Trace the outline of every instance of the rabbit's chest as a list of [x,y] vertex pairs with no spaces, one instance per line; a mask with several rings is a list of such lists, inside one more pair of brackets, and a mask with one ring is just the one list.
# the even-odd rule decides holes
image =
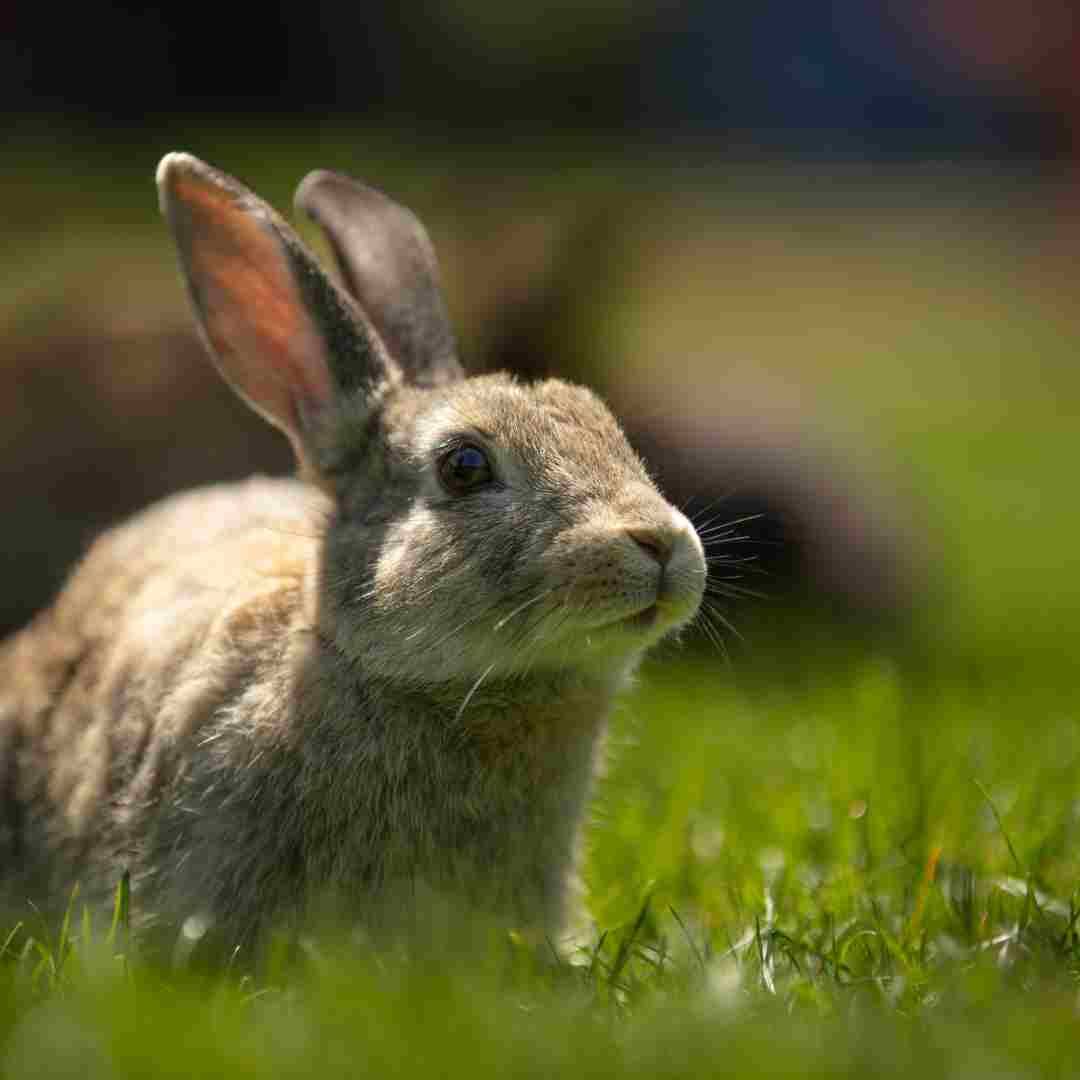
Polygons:
[[[404,721],[379,732],[378,753],[358,748],[331,798],[309,821],[321,820],[329,826],[321,838],[307,838],[309,882],[330,880],[356,896],[395,890],[395,883],[423,881],[437,890],[448,890],[495,908],[528,911],[548,907],[563,890],[599,757],[607,707],[607,698],[576,695],[573,700],[508,710],[490,699],[480,703],[469,721],[418,731]],[[397,726],[397,743],[386,736]]]

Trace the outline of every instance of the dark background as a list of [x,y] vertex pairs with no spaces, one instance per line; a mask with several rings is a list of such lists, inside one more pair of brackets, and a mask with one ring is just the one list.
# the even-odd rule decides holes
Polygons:
[[509,5],[491,0],[347,5],[316,0],[306,3],[147,6],[105,3],[71,6],[60,15],[51,5],[14,2],[0,16],[0,94],[11,114],[32,126],[35,119],[137,139],[170,117],[205,118],[221,123],[383,126],[458,141],[548,136],[553,132],[611,133],[630,140],[706,139],[717,152],[760,151],[821,157],[855,155],[877,159],[932,156],[1059,157],[1073,149],[1076,119],[1076,25],[1069,0],[1038,0],[1028,5],[993,5],[960,0],[884,4],[861,0],[768,0],[753,5],[596,0]]

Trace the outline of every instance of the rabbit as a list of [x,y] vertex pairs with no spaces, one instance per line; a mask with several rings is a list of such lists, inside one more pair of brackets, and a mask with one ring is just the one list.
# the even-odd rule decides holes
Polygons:
[[379,192],[339,174],[317,171],[302,181],[295,202],[328,236],[345,287],[332,280],[284,220],[240,182],[185,153],[171,153],[160,164],[156,180],[195,316],[213,361],[237,393],[290,440],[298,464],[295,478],[258,478],[173,495],[107,532],[94,543],[52,605],[0,648],[0,877],[7,906],[64,901],[77,881],[85,898],[107,903],[123,874],[129,875],[134,926],[145,934],[213,931],[230,948],[249,948],[277,926],[301,923],[326,895],[339,898],[356,925],[378,926],[403,914],[419,895],[445,895],[509,928],[557,940],[571,914],[580,833],[610,709],[649,648],[691,622],[707,579],[702,545],[689,520],[661,496],[609,410],[589,390],[553,379],[526,386],[500,373],[463,376],[430,241],[416,216]]

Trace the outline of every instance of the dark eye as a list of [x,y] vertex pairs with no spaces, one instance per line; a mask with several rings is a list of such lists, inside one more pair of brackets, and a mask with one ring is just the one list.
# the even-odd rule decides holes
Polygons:
[[471,444],[465,444],[457,447],[445,454],[439,462],[439,476],[443,484],[450,493],[460,495],[470,492],[491,483],[493,479],[493,472],[487,456],[483,450]]

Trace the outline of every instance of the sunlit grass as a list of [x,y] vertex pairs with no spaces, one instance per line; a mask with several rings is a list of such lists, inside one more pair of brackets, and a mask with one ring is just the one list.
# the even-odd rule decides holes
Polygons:
[[208,1068],[288,1074],[314,1070],[461,1075],[480,1073],[696,1075],[742,1070],[901,1075],[915,1067],[935,1075],[983,1075],[993,1062],[1064,1068],[1076,1036],[1080,962],[1076,775],[1080,745],[1072,700],[1059,691],[907,667],[903,657],[834,654],[780,677],[733,673],[707,656],[651,669],[616,725],[613,769],[600,788],[589,854],[590,907],[597,924],[589,939],[556,959],[506,935],[472,939],[467,951],[409,952],[354,939],[313,937],[285,959],[214,974],[150,967],[129,953],[121,916],[95,927],[74,900],[70,920],[55,934],[39,930],[32,913],[4,948],[0,977],[9,1058],[25,1071],[59,1069],[75,1055],[86,1076],[147,1069],[180,1075]]

